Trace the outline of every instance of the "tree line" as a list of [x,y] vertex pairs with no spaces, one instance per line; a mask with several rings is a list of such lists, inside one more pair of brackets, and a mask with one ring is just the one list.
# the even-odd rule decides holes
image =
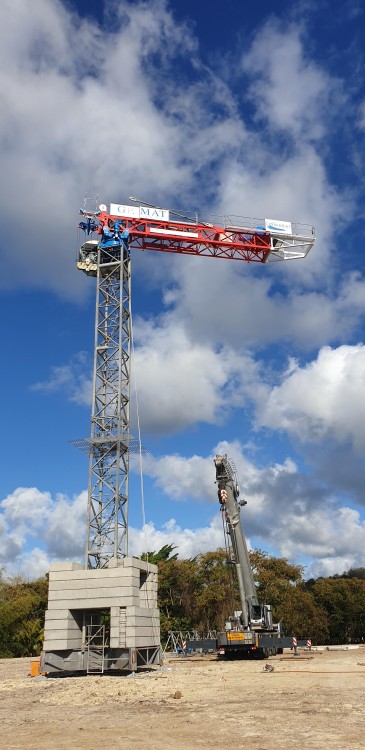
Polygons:
[[[285,633],[300,638],[310,637],[315,644],[333,643],[363,642],[365,638],[365,568],[351,569],[341,575],[304,580],[304,567],[290,564],[286,558],[275,558],[258,549],[249,554],[260,601],[272,605],[274,621],[283,620]],[[169,631],[197,631],[203,635],[210,631],[223,630],[226,619],[240,607],[234,567],[228,563],[225,549],[204,553],[192,559],[179,559],[172,545],[165,545],[160,551],[145,553],[142,557],[159,566],[159,604],[161,620],[161,641],[166,642]],[[48,576],[27,583],[19,578],[9,578],[3,569],[0,576],[0,658],[38,655],[42,647],[44,619],[48,596]]]

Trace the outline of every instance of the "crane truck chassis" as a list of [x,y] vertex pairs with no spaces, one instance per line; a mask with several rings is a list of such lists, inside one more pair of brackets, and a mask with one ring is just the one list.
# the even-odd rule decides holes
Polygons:
[[[235,565],[240,598],[241,610],[235,612],[226,623],[224,632],[218,633],[216,641],[216,648],[219,655],[226,658],[267,658],[283,652],[283,647],[293,647],[293,637],[284,636],[281,622],[273,623],[272,609],[270,604],[261,604],[258,599],[256,587],[251,567],[247,545],[240,521],[240,511],[242,506],[247,505],[245,500],[239,500],[239,490],[234,465],[227,459],[227,455],[217,455],[214,461],[216,470],[216,482],[218,486],[218,497],[226,529],[231,540],[232,556],[231,562]],[[306,646],[306,640],[297,640],[295,645]],[[193,641],[187,645],[192,647]]]

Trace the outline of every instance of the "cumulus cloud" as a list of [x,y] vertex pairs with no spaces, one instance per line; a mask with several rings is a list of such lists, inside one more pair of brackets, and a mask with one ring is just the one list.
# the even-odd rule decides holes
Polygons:
[[[83,560],[85,545],[86,511],[87,493],[83,492],[72,498],[59,494],[52,498],[50,492],[42,492],[35,488],[18,488],[0,503],[0,564],[5,565],[8,574],[19,575],[29,579],[45,574],[53,560]],[[148,550],[157,550],[166,544],[174,544],[180,557],[192,557],[202,552],[216,549],[224,543],[221,517],[217,513],[206,525],[199,528],[184,528],[174,519],[168,519],[159,529],[151,522],[138,529],[130,525],[129,532],[129,554],[138,555]],[[35,531],[37,543],[34,542]]]
[[0,502],[0,563],[5,565],[8,572],[31,577],[43,574],[48,571],[50,561],[56,559],[71,559],[80,557],[84,551],[85,544],[84,533],[86,518],[86,505],[87,493],[83,492],[71,498],[58,494],[53,498],[50,492],[40,490],[35,487],[19,487]]
[[345,274],[333,298],[326,290],[307,290],[296,287],[295,277],[300,264],[288,264],[296,269],[293,275],[294,290],[277,290],[278,273],[283,271],[284,265],[260,267],[253,277],[244,265],[228,263],[190,259],[187,266],[183,263],[173,269],[174,281],[165,293],[165,303],[174,309],[169,317],[171,322],[183,321],[188,335],[194,341],[213,344],[227,345],[239,351],[248,347],[260,351],[273,342],[291,342],[302,351],[319,347],[328,342],[344,342],[359,329],[365,310],[365,280],[359,273]]
[[85,352],[80,352],[74,356],[69,363],[52,367],[50,375],[47,380],[32,384],[31,389],[34,391],[38,391],[46,393],[62,392],[66,395],[68,400],[83,405],[91,406],[92,390],[92,382],[90,374],[91,368],[91,361],[89,355]]
[[[223,545],[222,521],[214,484],[213,458],[218,453],[227,453],[237,470],[242,496],[248,500],[241,513],[241,520],[249,546],[257,547],[307,565],[307,576],[342,572],[350,567],[365,565],[365,524],[357,510],[344,503],[342,498],[333,494],[328,486],[307,476],[290,457],[273,465],[259,466],[249,459],[238,441],[219,443],[210,456],[149,456],[144,465],[144,475],[152,478],[159,493],[178,501],[207,503],[205,521],[194,528],[194,523],[187,525],[173,517],[167,518],[159,527],[153,522],[145,523],[142,528],[129,527],[129,554],[140,555],[143,551],[160,549],[165,544],[174,544],[180,557],[191,557],[202,552],[213,550]],[[1,555],[0,561],[6,565],[8,572],[33,576],[46,572],[51,561],[57,559],[83,559],[84,545],[83,531],[85,527],[86,491],[71,499],[59,494],[55,498],[34,488],[18,488],[2,502],[0,517]],[[37,542],[33,543],[35,530]],[[40,510],[42,514],[42,524],[39,517]]]
[[312,560],[307,567],[306,577],[330,576],[336,573],[340,574],[354,567],[364,567],[365,561],[364,549],[365,541],[365,523],[361,518],[358,511],[350,507],[334,507],[329,505],[308,516],[300,526],[297,533],[287,539],[287,543],[282,546],[283,553],[292,559],[299,554],[306,555]]
[[21,487],[16,489],[13,493],[7,496],[2,502],[2,508],[4,512],[4,519],[10,523],[19,526],[24,530],[25,528],[35,530],[39,528],[43,523],[44,517],[48,512],[51,506],[51,497],[49,492],[42,492],[35,488],[25,488]]
[[189,528],[185,528],[178,524],[174,518],[162,525],[161,529],[156,529],[153,523],[145,524],[143,528],[139,530],[132,528],[129,533],[130,543],[130,553],[134,555],[139,555],[146,551],[157,551],[167,544],[171,544],[177,547],[175,551],[180,558],[192,558],[199,554],[217,549],[224,546],[224,539],[222,521],[220,514],[215,515],[207,526],[193,529]]
[[[200,61],[197,40],[184,23],[178,22],[164,0],[147,3],[122,2],[112,6],[114,16],[108,30],[90,20],[80,19],[58,0],[40,0],[31,9],[27,0],[5,1],[0,36],[0,84],[2,92],[2,147],[0,153],[4,186],[2,202],[12,239],[4,245],[3,270],[11,265],[13,274],[3,273],[2,284],[26,283],[54,289],[64,296],[80,296],[81,280],[72,267],[76,241],[76,212],[85,191],[98,193],[102,201],[126,199],[120,195],[120,184],[126,185],[130,193],[139,195],[142,185],[145,196],[161,204],[178,201],[180,205],[240,215],[272,215],[319,224],[323,251],[305,265],[313,280],[326,261],[325,256],[335,219],[350,215],[350,204],[329,185],[321,156],[309,138],[303,142],[303,132],[316,134],[329,108],[323,104],[323,92],[333,96],[337,83],[316,64],[308,62],[297,28],[288,27],[279,31],[276,25],[264,27],[244,55],[244,71],[232,60],[247,92],[247,77],[261,94],[250,98],[260,116],[263,100],[271,128],[279,126],[297,138],[295,153],[267,144],[267,134],[250,123],[245,96],[239,97],[220,72],[209,68]],[[262,73],[270,69],[269,81]],[[176,87],[176,70],[180,76]]]
[[271,389],[265,402],[258,405],[257,425],[265,425],[274,429],[284,430],[295,436],[300,441],[318,441],[326,438],[342,443],[350,442],[356,451],[363,451],[365,443],[365,380],[364,376],[365,358],[365,348],[362,343],[355,346],[344,345],[336,348],[324,347],[320,350],[316,359],[302,366],[294,362],[289,372],[283,376],[281,383]]
[[216,348],[203,343],[193,343],[181,324],[167,317],[160,325],[139,321],[135,328],[135,343],[134,360],[142,426],[144,431],[165,432],[174,433],[199,422],[211,424],[219,422],[228,414],[231,409],[244,403],[246,383],[254,377],[256,366],[249,354],[238,354],[230,346]]
[[251,97],[256,104],[258,115],[279,129],[292,133],[295,138],[301,138],[308,141],[323,137],[324,130],[320,123],[328,117],[328,109],[334,97],[341,97],[340,83],[318,67],[306,54],[303,28],[294,24],[283,28],[276,18],[271,18],[264,26],[254,40],[249,52],[242,57],[242,64],[244,69],[254,74],[255,79],[250,88]]
[[210,457],[167,456],[156,459],[150,457],[145,466],[145,473],[154,478],[164,493],[179,500],[191,497],[197,500],[217,501],[212,478],[213,459],[216,453],[227,453],[236,468],[242,495],[248,502],[241,512],[241,521],[250,544],[288,558],[294,562],[300,561],[308,567],[307,576],[326,568],[331,572],[342,572],[352,566],[364,565],[365,524],[358,511],[343,503],[342,497],[334,495],[331,488],[322,481],[315,480],[302,471],[290,457],[280,463],[261,467],[249,460],[238,441],[232,443],[224,442],[218,444]]
[[[11,228],[11,242],[5,243],[4,259],[15,270],[10,279],[55,289],[65,296],[79,294],[80,282],[72,267],[76,238],[77,209],[85,192],[99,194],[101,200],[120,200],[120,184],[128,185],[130,192],[137,192],[141,185],[159,201],[165,196],[192,192],[191,170],[204,169],[211,160],[227,150],[227,134],[235,142],[241,127],[231,116],[226,104],[219,118],[208,108],[209,101],[219,106],[224,100],[224,85],[213,76],[206,76],[198,61],[194,64],[196,43],[183,24],[176,21],[164,2],[157,0],[151,4],[122,2],[114,6],[113,31],[101,30],[96,23],[80,19],[57,0],[40,0],[32,10],[26,0],[15,3],[7,2],[2,17],[0,57],[3,63],[0,84],[2,92],[2,174],[7,186],[2,195],[3,209]],[[182,75],[179,93],[171,79],[171,70],[180,62],[195,70],[193,84]],[[3,283],[10,283],[9,275],[3,274]],[[21,208],[22,222],[15,221]]]
[[[220,423],[236,408],[244,405],[250,384],[257,381],[258,367],[249,353],[238,353],[230,346],[216,346],[192,341],[183,327],[168,316],[158,324],[138,320],[135,325],[131,380],[132,386],[132,420],[135,420],[136,392],[138,396],[138,408],[144,433],[177,433],[199,422],[210,424]],[[48,379],[31,385],[32,390],[46,393],[61,393],[69,400],[77,404],[90,407],[92,395],[91,361],[89,356],[82,352],[73,357],[68,363],[52,367]]]

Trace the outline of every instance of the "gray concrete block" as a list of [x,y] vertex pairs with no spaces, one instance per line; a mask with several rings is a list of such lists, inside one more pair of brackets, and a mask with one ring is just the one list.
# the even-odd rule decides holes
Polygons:
[[[133,596],[137,604],[139,598],[137,593],[135,593],[131,587],[95,587],[95,589],[73,589],[49,590],[49,602],[56,601],[60,601],[77,602],[80,598],[92,600],[98,598],[111,599],[116,599],[120,602],[120,606],[122,606],[124,599],[131,599]],[[73,607],[68,606],[68,609],[72,609]],[[78,609],[76,605],[73,608]]]
[[139,586],[135,584],[135,580],[128,576],[123,579],[112,578],[92,579],[81,579],[50,581],[49,591],[74,590],[84,591],[85,590],[90,590],[94,591],[103,588],[123,588],[123,590],[127,588],[134,589],[137,593],[139,590]]
[[[113,648],[119,648],[120,646],[119,636],[110,635],[110,647]],[[123,643],[122,646],[124,645]]]
[[160,628],[154,628],[150,626],[143,626],[136,628],[126,628],[126,638],[133,637],[133,636],[138,637],[145,637],[151,638],[155,640],[159,640],[160,632]]
[[63,570],[59,571],[58,570],[50,572],[50,581],[87,580],[87,581],[91,580],[118,579],[123,580],[127,578],[132,578],[139,587],[140,577],[139,570],[133,571],[135,570],[119,568],[107,569],[102,569],[91,569],[89,570],[81,569],[66,571]]
[[160,645],[159,638],[153,637],[154,638],[144,637],[131,637],[131,636],[126,639],[126,646],[130,648],[141,647],[156,647]]
[[50,571],[50,573],[54,571],[66,571],[79,570],[84,568],[83,564],[75,562],[66,561],[64,562],[55,562],[51,563],[49,571]]
[[60,639],[48,639],[44,641],[43,648],[44,651],[51,651],[77,649],[81,649],[81,639],[69,639],[64,638]]
[[126,568],[132,567],[146,572],[157,574],[158,572],[158,568],[156,565],[131,557],[127,557],[123,559],[123,567]]
[[157,589],[149,591],[144,590],[139,588],[141,599],[145,599],[152,602],[156,600],[157,598]]
[[53,619],[65,620],[73,618],[68,609],[60,609],[53,611],[53,612],[48,609],[46,609],[45,616],[45,622],[47,622],[47,620],[55,620]]
[[127,610],[127,617],[139,616],[140,617],[150,617],[152,616],[159,617],[159,609],[156,607],[152,608],[148,608],[139,606],[130,606]]
[[77,611],[97,609],[108,609],[112,606],[117,606],[121,604],[125,606],[137,604],[136,597],[130,596],[126,596],[121,599],[121,597],[112,597],[108,596],[106,597],[98,597],[87,599],[89,598],[55,600],[49,603],[48,611],[52,611],[57,608],[61,609],[68,608]]
[[119,617],[121,607],[111,607],[111,618],[116,617],[120,618]]
[[66,620],[59,620],[48,620],[45,624],[45,632],[47,635],[51,632],[60,631],[60,630],[68,634],[73,633],[77,634],[81,632],[81,628],[75,623],[71,623],[70,621]]
[[127,618],[127,627],[133,628],[148,627],[153,627],[160,626],[160,622],[159,618]]
[[148,607],[149,609],[153,609],[155,608],[157,603],[156,599],[152,599],[152,597],[147,598],[143,596],[139,597],[140,606],[143,607]]

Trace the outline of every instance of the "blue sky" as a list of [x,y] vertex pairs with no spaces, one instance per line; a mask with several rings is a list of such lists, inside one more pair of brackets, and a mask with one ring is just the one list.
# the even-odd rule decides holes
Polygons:
[[76,270],[78,210],[86,192],[98,194],[100,202],[125,202],[131,194],[163,206],[206,213],[279,218],[315,225],[317,241],[307,260],[266,266],[133,252],[133,318],[135,358],[143,444],[149,450],[144,461],[145,529],[137,468],[132,472],[130,500],[130,552],[135,554],[173,542],[183,557],[220,546],[222,535],[214,478],[213,456],[224,449],[236,463],[243,493],[248,500],[242,518],[251,545],[306,565],[306,575],[325,575],[365,564],[364,471],[365,424],[364,269],[363,253],[365,92],[364,87],[364,10],[359,2],[345,2],[334,12],[333,2],[257,3],[253,7],[231,0],[224,3],[162,2],[5,1],[0,36],[2,121],[0,127],[2,215],[0,299],[3,348],[2,463],[0,486],[0,562],[10,572],[32,577],[46,571],[51,560],[80,558],[84,547],[87,459],[68,442],[89,435],[95,282]]

